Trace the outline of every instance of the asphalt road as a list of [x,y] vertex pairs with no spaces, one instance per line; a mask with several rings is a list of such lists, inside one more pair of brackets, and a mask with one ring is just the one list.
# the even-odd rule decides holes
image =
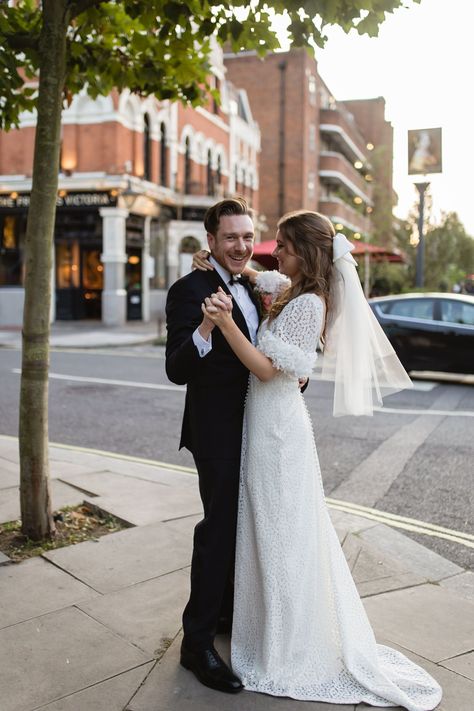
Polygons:
[[[389,410],[375,413],[372,418],[332,418],[332,385],[313,379],[304,395],[313,420],[326,495],[467,533],[473,533],[474,416],[474,387],[463,384],[418,382],[415,389],[391,396],[384,401]],[[192,456],[185,450],[177,452],[184,399],[183,389],[170,389],[165,373],[162,348],[142,347],[123,351],[57,351],[51,353],[50,408],[50,441],[109,451],[193,467]],[[17,435],[19,382],[20,354],[18,350],[0,349],[0,434]],[[464,567],[474,568],[474,549],[436,537],[408,532],[412,537]]]

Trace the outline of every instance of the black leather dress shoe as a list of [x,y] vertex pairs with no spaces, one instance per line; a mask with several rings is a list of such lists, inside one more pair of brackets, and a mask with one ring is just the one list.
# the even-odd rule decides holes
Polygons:
[[223,692],[236,694],[244,688],[241,682],[232,672],[219,655],[213,646],[197,651],[192,651],[186,648],[183,642],[181,649],[181,655],[180,662],[183,667],[193,672],[197,679],[206,686]]

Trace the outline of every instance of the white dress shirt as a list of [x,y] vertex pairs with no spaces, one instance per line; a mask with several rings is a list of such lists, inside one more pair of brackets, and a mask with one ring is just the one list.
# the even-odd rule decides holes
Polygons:
[[[226,284],[234,299],[241,311],[245,319],[249,332],[252,343],[256,344],[256,336],[259,324],[259,319],[257,310],[246,288],[243,284],[236,283],[230,284],[231,274],[225,269],[211,256],[209,260],[219,275]],[[192,337],[195,345],[201,357],[205,357],[212,349],[212,335],[211,333],[208,340],[203,339],[198,328],[194,332]]]

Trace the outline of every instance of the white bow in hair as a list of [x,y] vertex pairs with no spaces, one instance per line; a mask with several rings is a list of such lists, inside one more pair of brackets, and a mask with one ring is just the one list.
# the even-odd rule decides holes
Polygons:
[[335,262],[343,257],[347,261],[357,265],[357,263],[350,253],[351,251],[355,249],[355,245],[350,242],[343,233],[336,233],[333,239],[333,262]]

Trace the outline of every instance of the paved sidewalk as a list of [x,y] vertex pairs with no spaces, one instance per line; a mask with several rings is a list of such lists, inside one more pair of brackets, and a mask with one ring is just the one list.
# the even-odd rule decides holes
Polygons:
[[[116,327],[107,327],[98,321],[59,321],[52,324],[50,342],[51,348],[94,348],[128,346],[152,343],[159,337],[164,336],[164,325],[153,322],[146,323],[139,321],[128,321],[124,326]],[[0,347],[21,348],[21,328],[0,328]]]
[[[370,707],[293,701],[245,692],[234,697],[206,689],[178,665],[181,612],[187,598],[192,531],[201,514],[196,475],[188,471],[124,457],[60,446],[51,448],[53,507],[88,501],[132,524],[129,528],[102,538],[53,551],[15,565],[4,559],[0,567],[0,682],[2,711],[244,711],[352,711]],[[443,685],[442,711],[473,711],[474,699],[474,573],[467,572],[390,527],[369,519],[331,509],[331,514],[354,577],[379,641],[394,646],[425,667]],[[18,518],[18,444],[14,438],[0,436],[0,523]],[[229,652],[229,639],[221,636],[217,644],[226,656]]]

